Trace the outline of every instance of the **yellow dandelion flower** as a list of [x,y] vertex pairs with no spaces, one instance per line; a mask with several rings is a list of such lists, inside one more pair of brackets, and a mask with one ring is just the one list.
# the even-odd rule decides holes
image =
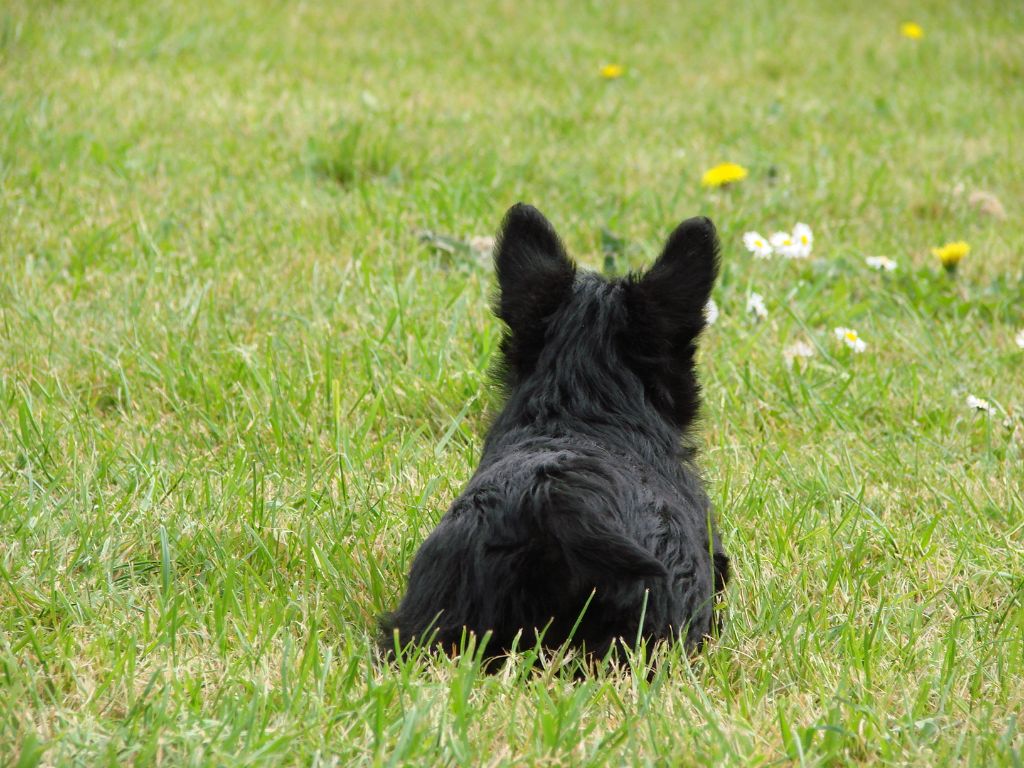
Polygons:
[[948,271],[955,271],[961,260],[969,253],[970,249],[969,244],[963,241],[955,241],[936,248],[932,248],[932,253],[939,259],[943,267]]
[[748,173],[747,169],[735,163],[722,163],[711,168],[703,174],[701,182],[704,187],[721,187],[741,180],[747,177]]
[[900,34],[905,37],[911,39],[920,39],[925,35],[922,27],[916,23],[912,22],[905,22],[900,25]]
[[610,80],[620,78],[624,73],[624,68],[618,64],[606,64],[600,68],[600,76],[605,79]]

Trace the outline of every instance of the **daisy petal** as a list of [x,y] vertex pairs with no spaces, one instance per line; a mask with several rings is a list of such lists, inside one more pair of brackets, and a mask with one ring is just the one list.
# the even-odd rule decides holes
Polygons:
[[859,336],[858,332],[853,329],[842,327],[838,327],[834,329],[835,337],[856,353],[861,353],[866,350],[867,344]]
[[866,264],[873,269],[881,271],[894,271],[897,267],[897,263],[893,260],[884,256],[870,256],[865,259]]
[[719,316],[719,309],[716,302],[712,299],[709,298],[704,308],[705,323],[709,326],[714,325]]
[[813,233],[810,227],[804,223],[797,223],[794,227],[791,235],[793,242],[794,253],[793,258],[807,258],[811,255],[813,248]]
[[770,257],[773,251],[772,247],[766,238],[762,237],[758,232],[751,231],[743,234],[743,241],[746,248],[757,258],[765,259]]
[[988,401],[969,394],[966,401],[967,406],[972,410],[984,412],[990,415],[996,414],[995,407],[990,403]]
[[756,292],[752,292],[748,297],[746,308],[748,313],[754,315],[755,319],[760,320],[765,320],[768,316],[768,312],[763,297]]

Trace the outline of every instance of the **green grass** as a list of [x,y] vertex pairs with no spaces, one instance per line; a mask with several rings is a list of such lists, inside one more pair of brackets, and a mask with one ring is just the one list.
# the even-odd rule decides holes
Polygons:
[[[654,4],[436,3],[10,2],[0,12],[0,765],[770,765],[1020,765],[1024,757],[1024,354],[1012,339],[1023,325],[1024,12],[1015,2],[876,4],[854,11],[832,2]],[[422,229],[459,238],[492,233],[506,207],[522,198],[543,208],[583,265],[624,269],[647,263],[678,219],[703,212],[717,221],[724,246],[723,274],[714,295],[722,311],[700,354],[706,391],[701,458],[737,575],[727,594],[724,636],[692,665],[676,650],[662,651],[653,677],[610,669],[580,682],[554,668],[535,676],[521,665],[484,677],[475,662],[417,659],[397,669],[372,662],[373,616],[396,603],[410,557],[472,470],[495,398],[486,381],[501,329],[487,310],[491,273],[463,249],[439,250],[420,240]],[[743,231],[787,228],[802,220],[816,230],[814,261],[755,261],[740,245]],[[722,160],[743,163],[751,176],[727,190],[701,189],[700,174]],[[954,281],[939,270],[929,248],[959,238],[973,246]],[[966,201],[977,188],[997,194],[1009,216],[984,217]],[[833,339],[834,326],[854,326],[870,346],[855,357]],[[748,291],[764,294],[771,316],[758,325],[744,314]],[[790,370],[781,350],[803,338],[818,352]],[[862,259],[880,253],[900,262],[891,276],[868,271]],[[969,412],[968,393],[996,403],[995,417]],[[626,67],[622,79],[603,82],[597,71],[611,61]],[[919,42],[898,36],[904,19],[924,26]]]

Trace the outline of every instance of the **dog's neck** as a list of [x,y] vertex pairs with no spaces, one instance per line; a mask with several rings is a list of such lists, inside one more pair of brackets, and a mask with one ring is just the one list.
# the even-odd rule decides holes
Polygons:
[[485,455],[490,447],[542,437],[581,437],[621,453],[628,450],[647,461],[658,459],[674,460],[691,453],[683,444],[683,431],[651,406],[640,379],[628,370],[572,367],[567,359],[562,364],[546,368],[542,374],[535,373],[515,386],[489,431],[485,447]]

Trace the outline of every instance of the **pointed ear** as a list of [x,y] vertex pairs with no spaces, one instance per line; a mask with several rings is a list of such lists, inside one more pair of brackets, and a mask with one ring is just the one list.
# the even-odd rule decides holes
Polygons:
[[569,259],[551,224],[536,208],[519,202],[509,210],[504,219],[495,252],[495,264],[499,291],[495,305],[495,312],[509,327],[514,335],[528,335],[543,331],[543,320],[557,309],[569,295],[575,275],[575,266]]
[[647,314],[654,330],[674,346],[688,345],[705,327],[704,311],[719,270],[719,246],[714,224],[707,217],[695,217],[682,222],[670,236],[661,255],[650,269],[635,283],[634,290],[637,309]]
[[700,389],[694,365],[697,338],[706,325],[704,310],[718,272],[718,242],[714,226],[709,219],[701,217],[683,221],[670,236],[662,254],[647,273],[628,283],[627,305],[629,315],[628,354],[645,384],[648,394],[655,406],[682,428],[686,428],[698,414]]

